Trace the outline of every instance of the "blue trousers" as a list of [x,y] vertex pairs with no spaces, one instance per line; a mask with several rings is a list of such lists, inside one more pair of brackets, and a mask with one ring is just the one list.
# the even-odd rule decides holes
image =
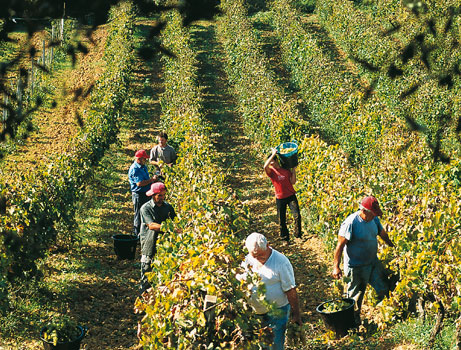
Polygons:
[[272,330],[273,336],[273,340],[269,350],[283,350],[285,347],[285,335],[289,318],[290,312],[290,304],[288,304],[278,309],[279,312],[274,313],[273,315],[269,314],[264,315],[263,320],[263,326],[269,326]]

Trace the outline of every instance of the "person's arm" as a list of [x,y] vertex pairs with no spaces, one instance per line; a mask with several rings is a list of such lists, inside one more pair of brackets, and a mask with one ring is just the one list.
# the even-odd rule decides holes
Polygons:
[[379,232],[379,235],[384,242],[390,247],[394,247],[394,245],[392,241],[390,239],[387,232],[383,229]]
[[157,166],[160,166],[160,161],[154,160],[158,158],[151,158],[150,160],[150,164]]
[[157,178],[157,175],[154,175],[152,178],[138,182],[135,184],[139,187],[143,187],[153,183],[156,182]]
[[153,222],[148,224],[147,225],[150,230],[151,230],[159,232],[161,227],[161,224],[155,223],[157,222]]
[[[137,187],[143,187],[151,184],[157,181],[157,176],[153,176],[152,178],[149,178],[149,175],[147,171],[142,171],[138,169],[139,170],[133,170],[133,172],[129,174],[130,181],[131,183],[135,183]],[[145,178],[148,177],[147,179]]]
[[270,175],[271,172],[270,163],[276,155],[277,151],[275,148],[272,148],[272,152],[271,156],[267,159],[264,165],[265,174]]
[[302,325],[302,320],[301,322],[299,303],[296,287],[293,288],[285,292],[286,295],[292,310],[292,317],[293,321],[299,325]]
[[336,279],[340,279],[342,276],[342,272],[340,268],[341,257],[343,252],[343,250],[348,241],[345,237],[341,236],[338,236],[338,241],[337,245],[335,249],[334,256],[333,269],[332,276]]
[[296,167],[295,167],[291,169],[291,175],[290,180],[291,184],[295,184],[296,182]]
[[158,223],[159,219],[155,214],[155,212],[146,204],[141,207],[140,215],[141,213],[141,219],[143,223],[147,226],[149,230],[158,231],[160,231],[161,224]]
[[[153,221],[147,225],[150,230],[153,230],[159,232],[161,231],[161,224],[156,223],[155,220],[160,221],[159,218],[152,217],[147,221]],[[167,220],[169,219],[173,220],[175,218],[176,214],[173,207],[170,204],[170,211],[169,211]]]

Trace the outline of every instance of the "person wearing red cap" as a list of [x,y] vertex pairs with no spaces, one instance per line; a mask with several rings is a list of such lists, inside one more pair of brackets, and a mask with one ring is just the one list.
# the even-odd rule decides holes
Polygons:
[[149,189],[151,184],[157,181],[157,175],[151,178],[149,175],[148,170],[145,164],[147,159],[149,158],[145,150],[138,150],[135,154],[135,159],[129,169],[128,176],[134,209],[134,215],[133,230],[135,235],[139,236],[141,222],[140,217],[140,209],[144,203],[145,203],[150,199],[146,195],[146,193]]
[[141,253],[141,293],[150,287],[150,285],[144,273],[152,271],[151,265],[153,256],[156,254],[156,246],[158,235],[162,233],[160,230],[162,222],[168,219],[173,219],[176,215],[173,207],[165,201],[166,191],[165,185],[161,182],[156,182],[151,185],[150,190],[145,193],[148,197],[152,196],[152,199],[145,203],[141,208],[141,229],[140,233]]
[[296,238],[301,238],[301,216],[298,201],[293,186],[296,182],[296,167],[290,169],[286,169],[281,167],[277,157],[277,149],[273,148],[271,154],[266,161],[264,165],[264,169],[266,174],[272,181],[275,191],[277,212],[280,229],[280,236],[287,242],[289,242],[289,232],[287,227],[286,218],[287,206],[289,206],[294,220],[295,234]]
[[379,218],[383,214],[375,197],[371,196],[364,197],[360,204],[360,209],[356,212],[348,216],[341,226],[339,232],[337,245],[334,254],[333,270],[332,274],[334,278],[338,279],[342,277],[342,273],[340,267],[341,256],[344,255],[344,273],[350,280],[347,286],[347,295],[356,301],[357,308],[355,316],[357,325],[360,324],[360,313],[364,295],[367,285],[370,284],[375,290],[380,301],[389,294],[389,289],[385,270],[381,262],[377,256],[378,245],[377,240],[378,235],[389,247],[395,247],[382,225]]

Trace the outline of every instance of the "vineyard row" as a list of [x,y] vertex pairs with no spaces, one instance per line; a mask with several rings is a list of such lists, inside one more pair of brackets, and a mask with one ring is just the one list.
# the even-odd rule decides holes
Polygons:
[[[71,241],[75,225],[74,216],[80,199],[86,186],[92,178],[94,169],[110,144],[116,141],[118,129],[119,115],[127,98],[134,52],[132,44],[134,13],[132,6],[127,2],[112,10],[109,27],[109,38],[106,44],[104,59],[107,63],[106,69],[94,88],[91,97],[91,107],[79,133],[69,141],[68,151],[62,153],[33,171],[21,176],[13,182],[2,179],[0,185],[0,193],[5,200],[9,211],[0,216],[1,243],[0,248],[0,278],[1,294],[6,295],[9,281],[16,277],[24,277],[35,273],[37,269],[35,262],[44,255],[48,249],[57,240],[58,226]],[[9,299],[2,297],[2,308],[6,308]]]

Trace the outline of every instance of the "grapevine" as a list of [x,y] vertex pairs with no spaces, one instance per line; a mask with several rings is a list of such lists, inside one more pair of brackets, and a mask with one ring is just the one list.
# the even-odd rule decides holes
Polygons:
[[63,316],[62,318],[56,319],[46,324],[43,329],[42,334],[42,338],[47,342],[51,343],[55,346],[59,343],[71,342],[76,339],[81,335],[82,331],[78,326],[76,322],[69,318]]

